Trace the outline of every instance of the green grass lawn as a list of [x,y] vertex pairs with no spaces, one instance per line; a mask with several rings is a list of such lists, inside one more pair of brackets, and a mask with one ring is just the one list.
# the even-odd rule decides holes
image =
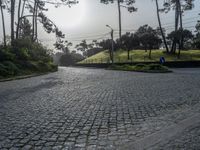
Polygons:
[[[114,62],[135,62],[158,62],[161,56],[165,57],[166,61],[192,61],[190,60],[196,61],[200,61],[200,50],[193,50],[181,51],[180,59],[177,58],[177,55],[170,55],[163,52],[163,50],[152,50],[152,58],[150,59],[148,58],[149,52],[150,51],[145,52],[145,50],[134,50],[130,51],[130,57],[132,58],[131,60],[127,60],[127,51],[126,51],[121,50],[114,53]],[[97,54],[87,58],[79,63],[106,63],[110,61],[109,59],[109,55],[108,50],[106,50]]]

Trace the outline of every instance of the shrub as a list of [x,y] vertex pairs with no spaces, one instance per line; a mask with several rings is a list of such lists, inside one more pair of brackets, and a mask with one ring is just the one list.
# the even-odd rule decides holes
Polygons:
[[163,66],[159,64],[150,64],[148,65],[143,69],[148,70],[168,70],[168,68]]
[[15,59],[15,55],[12,53],[11,52],[9,48],[1,48],[0,46],[0,59],[1,63],[3,61],[13,61]]
[[112,65],[109,66],[108,69],[119,70],[123,69],[122,68],[122,66],[112,64]]
[[134,66],[130,65],[125,65],[121,66],[117,65],[111,65],[108,69],[116,70],[131,71],[138,71],[143,72],[158,73],[171,72],[168,68],[159,64],[152,64],[148,65],[142,64],[138,64]]
[[20,49],[16,49],[15,52],[18,58],[18,59],[23,60],[28,60],[29,58],[30,57],[28,53],[28,49],[26,48],[18,48]]
[[60,58],[59,60],[61,65],[64,66],[68,66],[73,65],[78,62],[84,59],[84,58],[81,54],[75,53],[68,53],[70,52],[63,54]]
[[130,65],[126,65],[128,64],[121,66],[122,68],[122,70],[128,71],[132,71],[134,67]]
[[32,42],[30,38],[25,38],[21,39],[18,39],[14,41],[14,47],[18,49],[22,48],[26,48],[30,49],[31,48],[33,43]]
[[142,70],[147,66],[144,64],[138,64],[134,66],[134,69],[137,70]]
[[0,68],[0,78],[12,76],[19,75],[29,74],[35,72],[42,72],[55,71],[58,69],[57,66],[52,63],[53,61],[49,54],[49,50],[43,46],[42,45],[41,43],[33,42],[28,38],[27,39],[23,39],[15,40],[14,42],[14,46],[12,47],[8,45],[7,47],[4,47],[0,45],[0,63],[1,61]]
[[39,60],[46,62],[48,62],[52,61],[52,60],[48,53],[49,50],[40,43],[34,42],[32,42],[30,38],[26,38],[22,39],[19,39],[14,41],[14,47],[15,47],[13,51],[13,53],[17,53],[15,54],[17,55],[19,59],[24,60],[38,61]]
[[48,62],[52,61],[52,59],[47,52],[49,50],[43,46],[41,45],[43,44],[37,43],[33,43],[31,48],[30,48],[28,52],[30,56],[30,59],[34,61],[38,61],[39,60],[44,62]]
[[109,66],[109,69],[118,70],[130,71],[133,70],[133,66],[129,65],[113,65]]
[[3,66],[4,65],[6,70],[8,71],[8,75],[12,75],[10,76],[14,75],[17,75],[20,71],[18,67],[16,65],[9,61],[5,61],[7,62],[3,62]]
[[39,70],[40,72],[53,71],[57,71],[58,67],[57,69],[57,65],[55,65],[52,63],[46,63],[41,61],[39,62],[38,63]]
[[6,75],[7,77],[9,73],[8,72],[6,69],[6,65],[5,67],[4,65],[0,63],[0,76],[6,77]]
[[51,68],[51,71],[57,71],[58,70],[58,66],[52,63],[49,64]]
[[43,72],[49,69],[49,66],[45,63],[41,61],[40,61],[37,63],[39,71]]
[[20,64],[23,70],[24,69],[34,71],[38,71],[39,69],[39,68],[36,62],[28,61],[23,61],[25,62],[21,62]]
[[143,64],[136,64],[135,67],[145,67],[147,65]]

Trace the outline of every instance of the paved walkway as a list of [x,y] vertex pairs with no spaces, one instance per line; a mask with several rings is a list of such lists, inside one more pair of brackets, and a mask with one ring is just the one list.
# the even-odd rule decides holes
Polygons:
[[[200,100],[200,69],[180,69],[174,70],[174,73],[164,74],[152,74],[128,72],[103,70],[104,69],[66,68],[60,68],[58,72],[43,76],[15,81],[4,82],[0,83],[0,149],[97,149],[132,149],[131,146],[148,137],[165,130],[172,126],[180,123],[198,114],[198,107]],[[147,144],[147,149],[153,148],[174,149],[174,145],[178,144],[186,149],[188,148],[186,144],[189,138],[191,142],[190,149],[199,147],[199,129],[200,123],[194,122],[191,126],[187,125],[181,133],[177,132],[180,136],[175,135],[171,136],[171,141]],[[174,138],[182,142],[174,142]]]

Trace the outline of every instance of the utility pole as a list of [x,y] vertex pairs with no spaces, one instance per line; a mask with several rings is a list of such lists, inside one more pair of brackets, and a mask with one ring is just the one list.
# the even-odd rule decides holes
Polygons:
[[112,28],[108,25],[105,26],[111,29],[111,43],[112,47],[111,54],[111,59],[113,65],[114,62],[114,44],[113,35],[114,31],[113,28]]

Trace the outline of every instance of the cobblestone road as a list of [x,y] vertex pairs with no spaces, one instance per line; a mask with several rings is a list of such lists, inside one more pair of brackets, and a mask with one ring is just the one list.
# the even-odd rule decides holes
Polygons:
[[193,126],[189,128],[184,132],[181,134],[176,136],[171,140],[162,145],[158,145],[153,148],[155,150],[172,150],[170,149],[178,150],[176,149],[185,150],[199,150],[200,148],[200,125],[196,125],[194,126]]
[[[164,74],[153,74],[113,71],[98,69],[72,68],[59,68],[58,72],[38,77],[14,81],[4,82],[0,83],[0,149],[88,149],[114,149],[124,144],[153,133],[169,125],[172,121],[165,121],[162,117],[188,107],[192,107],[200,103],[200,69],[179,69],[174,71],[174,73]],[[176,113],[174,117],[173,121],[178,121],[185,118],[187,114]]]

